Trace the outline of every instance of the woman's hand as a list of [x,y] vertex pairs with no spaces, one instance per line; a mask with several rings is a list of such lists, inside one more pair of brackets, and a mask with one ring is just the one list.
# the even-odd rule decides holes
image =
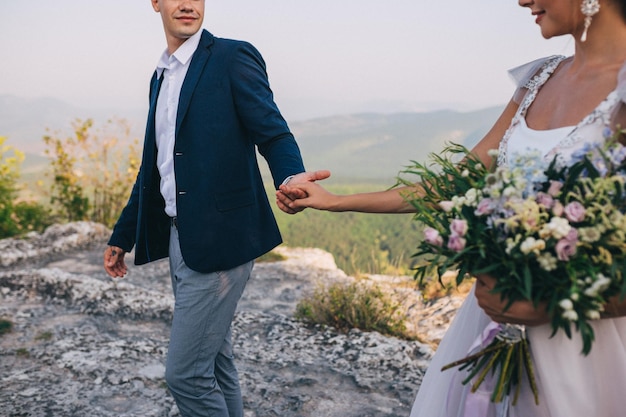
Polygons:
[[308,207],[323,210],[332,210],[333,202],[338,196],[331,193],[326,190],[318,184],[313,182],[303,182],[290,184],[281,185],[277,193],[277,204],[281,210],[291,214],[302,210]]
[[317,170],[319,171],[305,172],[295,175],[288,181],[279,187],[279,189],[276,194],[276,202],[278,207],[284,212],[290,214],[295,214],[311,206],[299,204],[295,204],[296,201],[307,197],[307,193],[299,186],[315,182],[330,177],[330,171],[326,170]]
[[615,318],[622,317],[626,316],[626,298],[621,300],[620,296],[614,296],[608,300],[608,301],[604,306],[604,310],[601,314],[601,318]]
[[551,322],[547,313],[545,304],[539,304],[536,308],[531,301],[520,301],[514,302],[505,310],[508,300],[502,298],[500,293],[495,293],[492,291],[496,281],[494,278],[488,275],[481,274],[476,276],[476,280],[475,295],[479,305],[490,318],[495,322],[504,323],[518,324],[530,326],[535,326]]

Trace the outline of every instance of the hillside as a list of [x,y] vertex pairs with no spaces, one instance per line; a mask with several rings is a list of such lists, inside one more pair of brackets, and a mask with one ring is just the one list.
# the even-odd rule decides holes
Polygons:
[[123,111],[112,109],[94,109],[77,107],[57,99],[48,97],[36,98],[25,98],[8,95],[0,95],[0,136],[8,137],[8,144],[30,154],[41,154],[45,148],[42,138],[48,131],[55,132],[59,131],[71,135],[71,122],[76,119],[92,119],[100,125],[112,118],[123,118],[132,123],[132,134],[136,137],[141,136],[145,125],[143,111]]
[[441,111],[418,113],[377,114],[369,113],[336,116],[310,120],[291,124],[291,128],[298,140],[308,169],[330,169],[335,177],[342,179],[392,182],[398,172],[413,160],[424,161],[430,152],[438,152],[449,142],[455,142],[471,147],[484,135],[495,121],[501,110],[500,106],[472,112]]
[[[366,113],[334,116],[289,123],[299,143],[308,169],[330,169],[333,173],[333,181],[372,181],[385,184],[392,183],[397,173],[412,160],[424,161],[428,153],[440,151],[446,143],[452,141],[471,146],[487,131],[501,110],[499,106],[471,112],[443,111],[416,113]],[[131,127],[131,138],[142,137],[146,115],[141,110],[129,111],[78,108],[58,100],[48,98],[28,99],[0,94],[0,136],[8,137],[8,143],[29,154],[41,154],[45,148],[42,139],[48,129],[70,135],[72,121],[77,118],[92,118],[97,128],[113,117],[127,120]],[[27,156],[25,167],[31,166],[36,159],[33,155]]]
[[[349,193],[381,190],[393,185],[398,174],[411,160],[425,161],[429,153],[440,151],[446,143],[453,141],[470,147],[485,133],[496,118],[501,109],[495,107],[473,112],[442,111],[419,113],[366,113],[328,117],[290,123],[302,151],[307,169],[330,169],[332,178],[324,182],[335,193]],[[411,257],[422,235],[418,225],[411,221],[411,215],[378,215],[358,213],[325,213],[308,210],[296,216],[288,216],[273,206],[286,245],[321,248],[332,253],[339,267],[350,273],[411,273],[410,268],[416,260]],[[80,109],[53,99],[26,99],[9,96],[0,96],[0,136],[8,136],[8,144],[27,152],[26,160],[21,168],[22,180],[35,198],[42,189],[33,183],[42,179],[41,173],[49,164],[43,155],[44,145],[42,138],[48,128],[55,132],[62,130],[62,136],[71,136],[71,122],[78,117],[95,119],[95,130],[103,126],[110,117],[126,118],[132,128],[131,139],[141,136],[145,117],[141,112],[118,114],[104,110]],[[265,163],[261,162],[270,201],[274,201],[274,192]]]

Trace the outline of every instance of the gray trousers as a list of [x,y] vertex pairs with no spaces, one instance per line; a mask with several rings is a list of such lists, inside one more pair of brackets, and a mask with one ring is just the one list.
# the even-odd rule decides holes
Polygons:
[[183,417],[243,417],[243,405],[238,376],[233,357],[231,338],[231,325],[237,305],[250,275],[253,265],[253,261],[227,271],[220,271],[212,273],[200,273],[192,270],[185,265],[181,255],[177,229],[172,226],[169,253],[171,277],[175,303],[166,368],[166,382]]

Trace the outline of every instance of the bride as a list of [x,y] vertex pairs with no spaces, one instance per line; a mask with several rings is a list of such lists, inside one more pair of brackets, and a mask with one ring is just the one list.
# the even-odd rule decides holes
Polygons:
[[[518,301],[505,311],[499,295],[489,292],[494,278],[481,276],[457,314],[435,354],[414,402],[411,417],[532,417],[613,417],[625,415],[623,398],[626,393],[626,302],[615,299],[605,306],[605,316],[593,322],[595,340],[590,355],[582,356],[580,338],[569,338],[561,331],[551,338],[550,316],[528,303]],[[589,142],[603,140],[602,130],[626,125],[626,0],[518,0],[521,6],[529,9],[544,38],[567,35],[574,37],[575,51],[571,57],[556,56],[540,59],[510,70],[518,88],[493,127],[471,152],[487,164],[491,161],[488,151],[499,148],[500,163],[507,163],[506,155],[530,149],[540,150],[550,160],[557,154],[567,156]],[[466,356],[475,340],[491,321],[527,325],[540,397],[538,406],[527,387],[517,404],[487,402],[486,408],[477,404],[478,394],[469,393],[469,388],[461,383],[463,375],[456,369],[441,371],[442,366]],[[330,194],[317,183],[290,185],[283,185],[277,193],[277,203],[283,211],[293,214],[307,207],[337,212],[350,211],[377,213],[408,213],[413,209],[402,197],[402,187],[379,192],[341,195]]]

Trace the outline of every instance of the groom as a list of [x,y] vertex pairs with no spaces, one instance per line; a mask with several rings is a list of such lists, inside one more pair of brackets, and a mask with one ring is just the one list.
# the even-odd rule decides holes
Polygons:
[[258,51],[249,43],[218,38],[201,28],[205,5],[205,0],[151,0],[152,7],[161,17],[167,43],[151,81],[149,110],[141,167],[128,202],[115,226],[104,254],[104,268],[111,277],[122,277],[128,272],[123,256],[135,247],[135,264],[143,264],[169,256],[171,278],[175,300],[170,342],[166,366],[166,382],[183,416],[243,417],[242,397],[231,344],[231,324],[238,301],[250,275],[254,259],[281,243],[281,238],[264,189],[256,157],[256,148],[267,161],[276,187],[287,182],[311,181],[324,178],[324,174],[305,173],[299,149],[286,123],[273,100],[263,60]]

